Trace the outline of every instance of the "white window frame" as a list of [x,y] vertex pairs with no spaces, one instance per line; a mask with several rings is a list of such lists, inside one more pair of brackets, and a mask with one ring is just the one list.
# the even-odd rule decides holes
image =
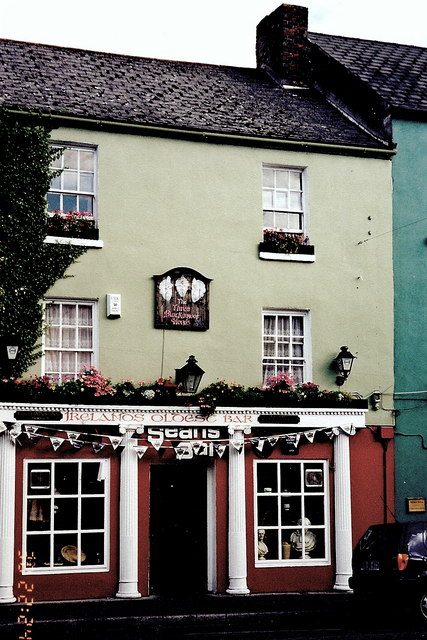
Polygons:
[[[307,235],[308,224],[307,171],[306,167],[302,167],[272,164],[263,163],[262,168],[263,218],[263,229],[272,229],[286,233],[302,234]],[[301,195],[301,209],[282,208],[274,205],[268,209],[264,207],[264,193],[268,192],[273,194],[273,200],[276,200],[277,194],[282,191],[289,194],[294,191],[298,191]],[[277,187],[277,176],[279,172],[294,172],[300,174],[301,187],[299,190],[287,189]],[[300,224],[298,229],[293,229],[289,228],[289,224],[284,226],[276,223],[276,213],[292,215],[297,213],[300,217]],[[264,169],[271,169],[274,173],[274,185],[272,188],[264,185]],[[273,225],[268,225],[264,223],[264,215],[266,211],[272,212],[274,218]]]
[[[22,575],[37,574],[92,573],[109,571],[110,555],[110,460],[106,458],[99,458],[93,459],[81,458],[69,460],[59,459],[44,458],[40,459],[24,459],[22,534],[22,546],[23,552]],[[63,498],[78,499],[78,525],[76,530],[54,530],[54,500],[59,497],[55,494],[54,468],[57,463],[64,464],[78,464],[79,489],[77,493],[67,495]],[[81,549],[81,536],[85,534],[102,533],[104,538],[104,562],[100,564],[89,565],[78,563],[74,566],[59,566],[54,563],[53,553],[54,547],[54,537],[55,533],[62,535],[69,533],[73,536],[77,535],[78,542],[77,547]],[[50,499],[50,528],[39,532],[27,532],[27,502],[29,500]],[[92,498],[102,497],[104,501],[104,529],[81,529],[81,501],[83,497]],[[38,536],[49,536],[50,554],[50,566],[34,567],[27,566],[27,537]],[[51,463],[51,480],[50,493],[28,494],[28,465]],[[100,464],[104,474],[104,492],[98,494],[92,493],[84,495],[81,491],[82,464]]]
[[[274,367],[274,372],[272,375],[276,376],[280,373],[287,373],[292,374],[292,363],[302,362],[302,368],[303,372],[302,379],[303,382],[311,381],[312,373],[312,365],[311,324],[311,318],[309,310],[264,309],[262,315],[262,378],[264,383],[266,378],[265,373],[265,365],[267,364]],[[277,332],[277,317],[289,317],[290,332],[289,341],[291,347],[293,342],[292,325],[292,318],[297,317],[303,318],[303,354],[302,358],[277,356],[278,339]],[[274,336],[275,355],[271,356],[265,355],[265,326],[265,316],[276,316],[276,332]],[[279,371],[283,365],[283,361],[288,361],[287,371]],[[270,360],[275,362],[266,362],[266,360]]]
[[[331,534],[330,509],[329,460],[313,459],[286,460],[280,459],[274,460],[255,460],[253,468],[254,498],[254,554],[256,568],[312,566],[326,566],[331,564],[330,538]],[[282,533],[287,537],[295,530],[299,528],[297,524],[282,524],[282,513],[281,506],[282,498],[301,497],[302,509],[302,517],[305,517],[305,504],[304,496],[324,496],[324,525],[312,524],[304,528],[312,532],[323,531],[324,535],[324,557],[320,558],[309,557],[305,558],[283,558],[282,539]],[[292,465],[300,465],[300,472],[303,465],[315,466],[317,470],[321,470],[323,474],[323,491],[310,492],[304,481],[304,474],[300,473],[302,480],[300,492],[284,492],[280,490],[280,465]],[[278,521],[277,525],[266,525],[259,523],[258,512],[258,499],[261,495],[277,499],[277,507]],[[278,552],[279,558],[275,559],[268,559],[268,555],[262,560],[258,559],[258,529],[264,529],[266,533],[266,543],[268,547],[268,536],[277,535]],[[258,464],[269,464],[276,465],[277,485],[271,488],[277,491],[264,491],[265,487],[258,487]]]
[[[79,152],[93,152],[93,190],[89,191],[80,188],[74,189],[65,189],[62,184],[64,177],[64,172],[59,177],[61,184],[61,188],[54,188],[50,187],[48,193],[58,194],[62,202],[63,197],[68,195],[88,197],[92,199],[92,207],[91,218],[97,221],[97,177],[98,173],[97,150],[97,146],[82,143],[64,142],[53,141],[51,145],[53,149],[69,150]],[[85,171],[80,168],[80,162],[78,159],[78,166],[76,172],[77,173],[78,187],[80,182],[81,176]],[[66,169],[64,165],[64,154],[61,155],[61,167],[55,167],[52,163],[51,170]],[[61,205],[59,209],[67,212]]]
[[[63,149],[74,149],[78,151],[92,151],[94,155],[93,180],[93,191],[77,190],[68,190],[60,188],[54,188],[50,187],[48,193],[58,194],[61,202],[64,195],[79,195],[92,197],[92,213],[89,219],[93,220],[95,229],[99,228],[98,227],[98,149],[97,145],[62,141],[51,141],[52,148]],[[96,249],[103,249],[103,241],[99,239],[85,238],[78,238],[71,236],[63,236],[47,235],[44,242],[50,244],[69,244],[77,246],[84,246]],[[54,170],[59,167],[50,166]],[[60,207],[60,211],[65,209]],[[48,216],[53,214],[48,212]],[[47,209],[49,208],[47,203]]]
[[[42,346],[43,351],[42,362],[42,375],[50,375],[46,370],[46,351],[59,352],[61,362],[62,360],[62,354],[68,352],[86,352],[91,354],[91,359],[90,366],[98,367],[98,301],[91,299],[81,299],[51,298],[44,301],[44,317],[45,329],[43,333]],[[47,306],[50,304],[61,305],[61,318],[62,316],[62,305],[74,305],[78,308],[78,305],[88,305],[92,307],[92,349],[64,348],[60,347],[52,348],[46,346],[46,330],[48,326],[47,317]],[[80,372],[76,370],[75,372],[70,372],[75,380]],[[63,375],[60,370],[58,382],[62,382]],[[63,325],[61,321],[60,328],[60,333]]]

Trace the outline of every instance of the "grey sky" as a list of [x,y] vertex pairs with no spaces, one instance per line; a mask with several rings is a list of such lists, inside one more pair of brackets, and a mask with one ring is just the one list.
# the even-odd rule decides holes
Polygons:
[[[279,0],[0,0],[0,37],[150,57],[243,66],[255,66],[255,33],[257,23],[280,4]],[[314,31],[417,45],[427,47],[427,0],[295,0],[293,4],[300,4],[309,7],[309,30]]]

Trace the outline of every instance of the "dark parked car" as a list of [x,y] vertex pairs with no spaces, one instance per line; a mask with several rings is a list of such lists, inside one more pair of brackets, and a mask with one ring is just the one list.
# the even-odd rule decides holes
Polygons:
[[357,597],[368,598],[373,604],[386,601],[390,604],[396,597],[400,603],[414,604],[418,613],[423,620],[427,623],[427,521],[414,521],[403,523],[394,523],[370,526],[356,546],[353,553],[353,574],[348,583]]

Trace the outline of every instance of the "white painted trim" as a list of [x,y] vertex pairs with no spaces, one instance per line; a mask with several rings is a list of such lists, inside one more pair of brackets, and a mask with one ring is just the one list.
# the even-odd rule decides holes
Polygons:
[[124,447],[121,453],[120,466],[119,531],[119,582],[116,598],[140,598],[141,594],[138,590],[138,567],[139,555],[138,522],[139,513],[138,504],[138,459],[136,449],[137,443],[132,437],[135,429],[133,425],[120,425],[120,431],[124,436]]
[[[24,403],[2,403],[0,405],[0,422],[16,422],[14,415],[16,411],[44,412],[49,411],[60,411],[64,414],[57,429],[78,424],[83,425],[89,429],[91,425],[116,425],[126,423],[130,426],[179,426],[174,417],[180,417],[180,426],[199,428],[213,428],[232,425],[249,427],[253,426],[262,427],[256,419],[261,415],[284,416],[299,416],[300,420],[298,428],[314,429],[338,427],[352,424],[356,428],[365,428],[365,415],[368,410],[361,408],[329,408],[275,407],[218,407],[213,415],[202,417],[198,407],[167,406],[91,405],[72,405]],[[37,425],[52,425],[52,421],[37,420]],[[295,430],[295,425],[281,425],[291,432]],[[34,420],[21,420],[20,424],[34,424]],[[163,414],[160,421],[159,414]]]
[[[44,575],[86,573],[108,573],[110,569],[110,462],[109,458],[98,458],[94,459],[82,458],[75,458],[68,460],[50,457],[37,459],[29,458],[23,460],[23,497],[22,520],[22,547],[23,551],[22,568],[22,575]],[[89,530],[88,533],[103,533],[104,539],[104,564],[100,565],[86,565],[63,567],[45,567],[27,568],[24,560],[27,554],[27,499],[32,497],[28,495],[28,486],[27,482],[28,474],[28,465],[35,463],[49,463],[53,464],[64,463],[88,463],[93,464],[98,462],[106,464],[107,473],[106,474],[103,494],[91,494],[90,497],[104,497],[104,530]],[[51,529],[44,534],[50,537],[56,533],[62,534],[67,533],[60,530],[56,531]],[[54,500],[55,496],[53,492],[54,488],[52,486],[50,494],[42,497]],[[76,494],[76,497],[81,497],[81,494]]]
[[348,435],[340,434],[334,438],[334,456],[335,464],[334,487],[335,517],[335,569],[336,573],[335,578],[334,590],[345,591],[351,591],[349,584],[349,579],[352,574],[352,521],[351,482],[350,439]]
[[216,537],[216,468],[213,464],[207,467],[207,591],[215,593],[217,589],[217,560]]
[[314,263],[316,259],[315,254],[302,254],[294,253],[290,254],[282,253],[278,253],[259,251],[259,258],[264,260],[281,261],[288,261],[299,262]]
[[228,428],[229,434],[228,483],[228,584],[226,592],[232,595],[243,595],[249,593],[247,582],[247,546],[246,523],[246,497],[244,436],[249,430],[241,426],[231,426]]
[[[254,501],[254,556],[256,569],[319,566],[331,566],[331,544],[330,544],[332,532],[330,512],[330,493],[329,470],[329,461],[325,459],[298,458],[292,461],[281,459],[261,459],[253,461],[253,479],[252,477]],[[277,477],[277,482],[280,481],[279,469],[281,464],[299,464],[300,466],[306,463],[319,463],[322,467],[324,479],[324,489],[323,493],[324,501],[324,509],[325,521],[324,526],[320,525],[314,525],[309,528],[321,530],[324,534],[325,554],[323,558],[295,559],[290,560],[280,559],[258,561],[257,531],[258,527],[258,497],[261,495],[271,495],[277,497],[280,505],[280,495],[286,495],[281,492],[274,492],[271,494],[265,494],[257,491],[257,465],[266,463],[269,464],[275,464],[278,472]],[[275,532],[280,531],[282,527],[279,521],[277,527],[273,525],[263,527],[266,531],[271,530]]]
[[15,550],[14,546],[15,532],[15,472],[16,466],[15,445],[7,432],[0,435],[0,549],[1,553],[0,570],[0,604],[5,603],[11,603],[17,601],[14,592],[14,580]]
[[[44,328],[42,336],[42,346],[41,367],[42,375],[45,375],[45,368],[46,344],[45,345],[47,323],[46,320],[46,305],[50,303],[55,304],[59,303],[64,304],[90,304],[92,307],[92,352],[92,361],[91,366],[98,368],[99,366],[99,300],[97,299],[74,298],[52,297],[48,297],[43,300],[44,316]],[[62,351],[62,349],[56,349],[56,351]]]
[[[307,382],[312,380],[312,351],[311,328],[311,314],[310,310],[302,309],[295,309],[285,308],[277,309],[268,307],[262,309],[261,322],[261,351],[262,355],[261,366],[261,373],[263,369],[264,353],[264,319],[266,315],[283,316],[289,316],[291,319],[294,315],[303,318],[304,341],[303,346],[303,382]],[[292,363],[292,357],[288,358]],[[290,322],[290,327],[292,324],[292,319]],[[297,364],[298,360],[295,361]]]
[[100,249],[104,247],[104,241],[100,240],[89,239],[54,236],[46,236],[43,242],[50,244],[66,244],[74,246],[84,246],[89,248],[93,248]]

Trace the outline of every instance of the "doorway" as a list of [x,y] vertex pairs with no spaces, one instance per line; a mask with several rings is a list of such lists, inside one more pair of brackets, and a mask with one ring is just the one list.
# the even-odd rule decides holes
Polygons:
[[207,591],[207,467],[199,461],[180,461],[151,465],[150,496],[150,593],[158,595],[182,595],[200,593]]

